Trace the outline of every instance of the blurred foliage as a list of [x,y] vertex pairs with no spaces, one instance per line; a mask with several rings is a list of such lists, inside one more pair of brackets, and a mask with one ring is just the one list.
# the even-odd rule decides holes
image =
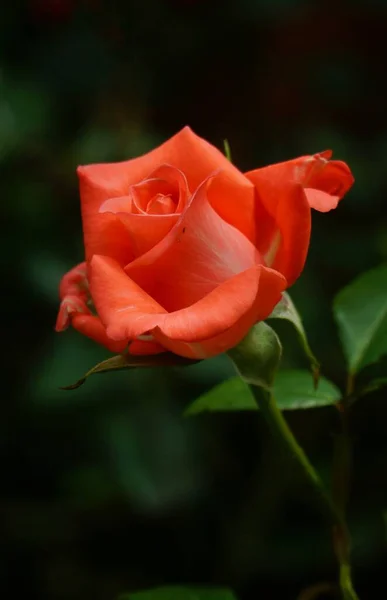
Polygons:
[[[291,292],[325,375],[341,388],[345,382],[345,365],[330,307],[334,295],[356,275],[387,260],[387,127],[386,94],[383,84],[387,5],[381,0],[311,3],[306,0],[113,0],[28,0],[3,4],[0,21],[0,177],[2,190],[3,416],[1,421],[2,491],[1,581],[4,597],[17,592],[31,600],[114,600],[119,593],[173,584],[231,586],[241,600],[278,598],[294,600],[304,587],[336,577],[329,537],[318,512],[309,505],[308,491],[277,453],[258,413],[203,414],[193,419],[181,418],[188,403],[234,373],[225,356],[190,367],[115,373],[92,378],[74,393],[60,391],[108,354],[71,331],[59,336],[53,333],[57,307],[57,289],[61,274],[83,258],[81,223],[75,169],[78,164],[128,158],[150,149],[186,124],[221,148],[227,137],[235,163],[243,170],[332,147],[336,156],[352,165],[357,185],[334,213],[314,215],[313,237],[306,270]],[[355,583],[361,599],[375,597],[371,589],[383,586],[386,565],[387,455],[387,410],[384,392],[377,392],[355,404],[351,424],[355,447],[355,472],[349,513],[354,537]],[[289,422],[324,478],[329,482],[333,438],[340,424],[333,407],[288,414]],[[277,324],[285,346],[284,367],[306,368],[307,363],[291,328]],[[375,377],[386,375],[386,364],[374,365]]]

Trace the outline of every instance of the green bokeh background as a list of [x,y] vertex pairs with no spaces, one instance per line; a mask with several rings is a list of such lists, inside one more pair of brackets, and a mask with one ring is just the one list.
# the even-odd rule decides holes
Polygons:
[[[4,591],[34,600],[114,600],[118,593],[169,583],[230,584],[242,600],[279,598],[293,600],[305,586],[336,577],[329,536],[304,484],[278,454],[258,414],[207,415],[185,420],[181,414],[190,401],[233,372],[224,356],[189,368],[113,374],[91,378],[84,387],[70,394],[59,390],[109,354],[70,330],[59,336],[53,331],[58,305],[57,289],[61,274],[83,259],[82,235],[75,167],[82,163],[121,160],[147,151],[187,124],[221,149],[225,136],[230,142],[234,162],[243,170],[330,148],[352,167],[357,183],[334,214],[314,214],[313,235],[307,267],[292,292],[326,376],[342,387],[346,369],[330,309],[334,294],[360,272],[387,260],[387,93],[384,87],[387,2],[340,0],[313,3],[308,0],[126,0],[31,0],[5,4],[0,17],[0,174],[2,205],[2,417],[0,421],[2,512],[0,579]],[[355,451],[355,474],[349,514],[354,535],[355,580],[361,599],[374,598],[374,586],[385,585],[386,553],[383,512],[387,507],[386,395],[380,391],[354,408],[352,423]],[[290,423],[327,482],[337,418],[333,408],[289,415]],[[284,326],[285,366],[307,366],[292,332]]]

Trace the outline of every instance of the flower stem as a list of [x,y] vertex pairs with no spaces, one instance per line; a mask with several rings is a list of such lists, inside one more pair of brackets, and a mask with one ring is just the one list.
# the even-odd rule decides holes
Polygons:
[[[346,522],[346,514],[349,495],[352,466],[352,446],[349,428],[349,401],[354,389],[354,378],[349,374],[347,385],[346,395],[340,401],[337,406],[340,413],[342,430],[336,440],[333,465],[333,496],[335,504],[340,512],[343,521]],[[340,587],[344,600],[359,600],[353,587],[351,576],[351,564],[350,560],[351,550],[351,539],[347,528],[346,533],[335,531],[333,537],[333,542],[336,554],[340,567]]]
[[272,394],[261,387],[250,385],[251,390],[260,410],[276,438],[286,452],[298,466],[314,493],[316,498],[332,529],[335,552],[339,563],[339,577],[340,587],[344,600],[359,600],[353,587],[351,577],[351,570],[349,560],[350,537],[343,513],[336,505],[327,491],[321,479],[291,431],[282,413],[279,409]]
[[273,396],[268,390],[253,385],[249,386],[260,410],[276,438],[286,452],[293,460],[309,483],[321,507],[323,512],[332,526],[340,526],[340,529],[345,528],[345,524],[342,519],[340,514],[326,490],[322,481],[318,474],[310,462],[304,451],[295,438],[286,421],[282,413],[277,406]]
[[283,415],[276,404],[272,391],[272,387],[281,356],[282,348],[279,338],[272,328],[264,322],[259,322],[252,328],[244,339],[228,353],[242,379],[248,384],[262,414],[274,435],[286,454],[290,457],[308,482],[331,528],[334,548],[339,566],[339,582],[343,600],[359,600],[351,582],[350,553],[350,537],[345,517],[345,510],[348,497],[351,449],[347,425],[347,397],[353,392],[354,378],[349,379],[346,397],[337,407],[343,411],[343,436],[341,436],[341,447],[335,455],[334,470],[334,486],[333,497],[327,491],[323,482],[294,436]]
[[351,568],[349,564],[342,563],[340,566],[340,588],[343,596],[343,600],[360,600],[357,594],[353,587],[351,576]]

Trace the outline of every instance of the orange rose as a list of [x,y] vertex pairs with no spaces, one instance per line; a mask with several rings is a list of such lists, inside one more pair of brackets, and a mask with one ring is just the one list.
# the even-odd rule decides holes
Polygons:
[[90,165],[78,168],[86,260],[63,277],[60,287],[61,304],[55,329],[61,331],[69,325],[115,352],[127,350],[133,354],[150,354],[168,350],[188,358],[206,358],[226,351],[238,343],[255,323],[266,318],[280,299],[282,291],[294,282],[303,269],[309,244],[311,224],[311,207],[324,212],[334,208],[354,182],[346,163],[329,160],[331,152],[307,156],[242,174],[219,150],[186,128],[156,149],[141,157],[118,163]]

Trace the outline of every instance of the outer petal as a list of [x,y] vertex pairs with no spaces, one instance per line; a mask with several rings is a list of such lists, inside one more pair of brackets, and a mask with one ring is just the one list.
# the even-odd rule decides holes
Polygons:
[[56,332],[63,331],[70,325],[73,315],[77,313],[82,313],[89,314],[90,311],[87,305],[88,297],[88,283],[86,275],[86,263],[84,262],[74,267],[62,277],[59,288],[59,294],[61,301],[55,327]]
[[311,207],[321,212],[326,212],[337,207],[338,203],[348,191],[354,183],[354,178],[348,166],[343,161],[327,161],[320,157],[320,161],[321,168],[315,168],[309,180],[306,185],[305,192]]
[[89,299],[88,282],[86,275],[86,263],[81,263],[65,274],[61,281],[59,290],[61,301],[56,323],[55,330],[59,332],[65,330],[70,324],[81,333],[106,347],[113,352],[121,352],[127,345],[127,341],[114,341],[107,336],[105,328],[100,319],[92,314],[87,304]]
[[127,340],[123,340],[117,341],[113,340],[107,336],[106,330],[99,317],[89,314],[85,314],[75,313],[72,319],[72,325],[77,331],[109,349],[111,352],[120,353],[126,348],[128,344]]
[[129,344],[129,354],[136,355],[152,355],[161,353],[166,351],[166,348],[156,342],[139,340],[135,340]]
[[107,329],[108,336],[117,340],[126,339],[133,340],[152,329],[159,321],[159,316],[166,313],[165,309],[161,306],[134,282],[128,277],[118,263],[109,257],[94,255],[90,264],[90,284],[91,294],[98,313]]
[[289,286],[297,279],[303,269],[307,255],[309,245],[311,228],[311,211],[306,197],[302,187],[298,184],[272,177],[270,171],[263,169],[248,174],[256,186],[257,194],[257,245],[267,265],[283,274],[286,278]]
[[[257,245],[265,257],[266,263],[284,274],[290,285],[295,281],[303,269],[308,249],[310,234],[310,221],[309,206],[324,212],[333,208],[353,184],[353,177],[347,165],[340,161],[329,161],[332,151],[327,151],[311,156],[305,156],[294,160],[276,164],[246,173],[246,177],[255,184],[258,196],[257,217]],[[305,188],[303,194],[301,188]]]
[[[134,339],[146,332],[152,331],[155,337],[165,348],[164,337],[171,340],[191,343],[200,340],[207,340],[224,333],[231,328],[237,327],[223,342],[224,346],[232,345],[241,339],[257,318],[266,317],[274,306],[279,301],[281,292],[286,284],[285,280],[280,274],[261,265],[255,266],[226,281],[206,296],[191,306],[169,314],[130,279],[115,261],[106,257],[94,256],[91,263],[91,289],[93,298],[102,320],[106,326],[108,336],[114,339]],[[175,352],[180,353],[178,345]],[[248,320],[243,318],[249,314]],[[215,354],[222,350],[216,349]],[[159,339],[159,332],[163,338]]]
[[63,331],[69,327],[72,321],[72,316],[79,313],[90,314],[90,311],[87,306],[84,299],[78,295],[66,295],[63,299],[60,305],[57,317],[55,328],[56,331],[59,332]]
[[125,197],[128,191],[119,186],[117,182],[106,181],[104,185],[93,178],[93,171],[90,172],[91,167],[79,167],[77,171],[80,182],[81,206],[86,262],[88,262],[95,253],[102,253],[113,257],[121,264],[127,264],[133,257],[130,238],[126,228],[117,216],[111,213],[101,214],[99,209],[103,202],[111,198]]
[[[215,208],[226,221],[231,223],[250,239],[254,241],[254,194],[253,187],[240,171],[233,166],[219,150],[195,134],[189,127],[186,127],[159,147],[143,156],[125,162],[90,165],[77,168],[80,184],[84,238],[87,261],[94,254],[105,254],[113,257],[121,264],[125,264],[125,251],[127,240],[125,233],[113,219],[107,232],[99,210],[101,204],[109,198],[126,196],[131,185],[138,183],[160,166],[166,163],[181,170],[187,178],[189,187],[193,191],[214,171],[220,168],[226,173],[227,181],[220,181],[215,185],[219,186]],[[222,203],[221,199],[226,193],[233,202]]]
[[[261,262],[259,253],[253,244],[237,229],[223,220],[209,203],[213,193],[213,186],[218,179],[224,180],[224,173],[219,173],[201,184],[175,226],[165,238],[149,252],[127,265],[125,270],[131,278],[160,304],[170,312],[192,305],[221,284],[235,275]],[[230,199],[226,196],[222,199],[226,202]]]
[[127,345],[127,340],[122,340],[118,341],[113,340],[107,336],[106,329],[103,325],[99,317],[92,315],[89,309],[83,300],[78,296],[74,296],[68,295],[62,300],[58,314],[55,329],[58,332],[65,330],[71,324],[76,330],[104,346],[113,352],[122,352]]
[[254,301],[251,307],[234,325],[213,337],[189,343],[179,341],[169,338],[160,330],[156,328],[153,333],[155,338],[166,348],[175,353],[189,358],[198,359],[203,359],[215,356],[228,350],[240,342],[254,324],[268,317],[279,300],[282,292],[286,286],[286,280],[277,272],[262,266],[259,266],[260,274],[259,283]]
[[301,184],[305,189],[310,206],[320,211],[325,212],[336,207],[338,202],[352,186],[354,179],[349,167],[343,161],[329,161],[332,151],[328,150],[318,154],[300,157],[296,159],[272,165],[246,173],[246,177],[253,181],[255,173],[260,173],[261,175],[279,182],[292,182]]
[[87,278],[87,271],[86,262],[82,262],[69,271],[62,277],[59,288],[59,295],[61,300],[67,295],[79,295],[86,300],[88,287]]

